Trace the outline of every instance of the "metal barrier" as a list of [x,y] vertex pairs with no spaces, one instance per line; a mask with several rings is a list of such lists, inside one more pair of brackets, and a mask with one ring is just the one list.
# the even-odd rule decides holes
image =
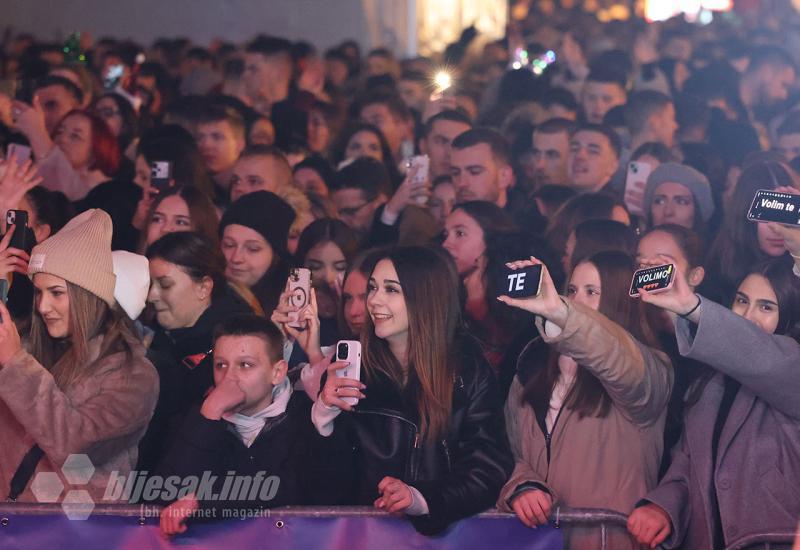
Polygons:
[[778,531],[780,532],[760,533],[745,536],[738,539],[728,546],[726,550],[753,550],[760,549],[767,550],[792,549],[796,534],[794,531]]
[[[556,508],[551,515],[551,525],[560,530],[565,541],[572,530],[577,528],[591,533],[592,541],[589,547],[604,550],[614,550],[620,546],[611,544],[611,535],[618,537],[624,536],[635,549],[635,544],[626,533],[626,515],[607,510]],[[324,519],[333,520],[347,518],[356,520],[391,519],[389,515],[370,507],[286,507],[267,511],[258,521],[269,521],[274,533],[293,524],[292,519]],[[94,518],[104,518],[130,519],[130,523],[123,521],[119,524],[121,529],[127,526],[147,526],[151,529],[157,525],[156,515],[159,507],[132,505],[98,504],[93,509],[89,523]],[[16,521],[19,528],[21,523],[14,519],[26,516],[45,516],[64,515],[59,504],[1,503],[0,508],[0,546],[3,546],[4,527],[12,526]],[[493,529],[503,532],[518,528],[522,525],[513,514],[508,514],[494,510],[485,512],[474,517],[486,529]],[[442,542],[448,542],[444,539],[431,539],[431,547],[437,547]],[[80,522],[69,522],[73,532],[81,528]],[[523,528],[532,539],[536,533]],[[493,520],[503,521],[502,525],[495,525]],[[202,534],[196,539],[202,542]],[[472,522],[472,517],[464,522]]]
[[[558,507],[551,513],[551,524],[563,532],[566,547],[570,547],[570,536],[581,532],[580,543],[575,543],[573,547],[606,550],[614,550],[627,546],[639,548],[627,532],[627,515],[608,510],[569,508]],[[369,507],[286,507],[266,511],[262,520],[270,521],[270,527],[281,530],[295,519],[324,519],[333,520],[343,518],[358,519],[391,519],[389,515]],[[143,505],[98,504],[92,511],[92,517],[103,518],[113,517],[122,519],[121,526],[154,526],[159,507]],[[13,503],[0,503],[0,546],[3,546],[4,529],[13,523],[15,517],[30,516],[64,516],[61,507],[57,504]],[[728,550],[742,550],[791,548],[795,535],[793,531],[752,534],[738,539],[728,546]],[[516,527],[519,523],[515,516],[494,510],[474,516],[478,521],[499,520],[504,522],[504,527]],[[73,529],[80,529],[81,522],[70,522]],[[129,525],[123,518],[130,518]]]

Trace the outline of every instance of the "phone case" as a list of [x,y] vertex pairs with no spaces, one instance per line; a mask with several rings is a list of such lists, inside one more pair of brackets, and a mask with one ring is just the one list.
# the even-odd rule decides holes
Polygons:
[[291,268],[289,276],[290,304],[298,310],[289,313],[290,320],[287,325],[294,328],[305,328],[305,322],[298,320],[299,310],[310,302],[310,270],[306,268]]
[[635,272],[633,276],[629,293],[630,297],[635,297],[639,296],[639,290],[643,289],[653,293],[662,292],[671,288],[674,278],[675,271],[673,263],[664,265],[642,269]]
[[648,163],[632,161],[628,165],[625,182],[624,201],[626,206],[632,215],[643,216],[645,215],[646,206],[642,202],[647,180],[653,169]]
[[6,215],[6,231],[14,230],[14,233],[9,244],[9,248],[15,248],[29,252],[32,247],[33,243],[29,243],[26,229],[28,222],[28,215],[27,211],[21,210],[9,210]]
[[[336,343],[336,361],[349,361],[349,366],[337,371],[337,377],[342,378],[348,378],[358,380],[360,379],[361,358],[361,345],[359,341],[351,340],[342,340]],[[359,398],[353,397],[342,397],[342,400],[351,405],[357,404]],[[347,354],[339,353],[344,351],[343,344],[347,349]]]
[[755,195],[747,216],[750,221],[763,222],[774,222],[786,225],[800,225],[800,195],[781,193],[769,190],[758,190]]
[[525,298],[535,296],[540,293],[542,267],[540,263],[523,269],[514,270],[509,268],[504,269],[497,281],[497,286],[498,296],[508,296],[512,298]]

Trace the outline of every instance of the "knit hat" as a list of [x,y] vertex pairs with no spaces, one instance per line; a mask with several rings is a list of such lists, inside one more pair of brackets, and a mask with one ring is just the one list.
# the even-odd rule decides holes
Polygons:
[[112,251],[113,267],[116,278],[114,296],[118,304],[132,320],[136,320],[144,309],[149,290],[150,281],[149,270],[149,262],[146,257],[123,250]]
[[294,210],[283,200],[272,192],[266,191],[258,191],[243,196],[234,202],[226,211],[222,217],[219,229],[220,238],[222,237],[227,226],[233,224],[245,226],[261,234],[277,254],[285,258],[288,256],[287,245],[289,230],[296,216]]
[[111,244],[113,227],[111,219],[105,211],[98,209],[90,209],[71,219],[60,231],[33,248],[27,274],[32,278],[37,273],[46,273],[59,277],[88,291],[103,300],[111,307],[115,306],[114,290],[116,277],[113,270]]
[[701,217],[704,221],[708,221],[714,212],[714,204],[710,184],[706,176],[690,166],[672,162],[660,164],[649,176],[646,184],[644,202],[647,212],[652,203],[653,197],[657,188],[660,184],[669,182],[681,184],[688,188],[692,193]]

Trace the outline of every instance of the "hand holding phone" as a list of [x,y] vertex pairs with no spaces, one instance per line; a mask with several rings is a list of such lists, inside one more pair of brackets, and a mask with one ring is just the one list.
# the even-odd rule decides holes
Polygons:
[[762,190],[757,191],[747,215],[748,220],[759,222],[774,222],[785,225],[796,226],[800,226],[800,194],[786,193],[770,190]]
[[[340,369],[336,373],[336,377],[354,380],[360,380],[361,360],[361,345],[359,341],[351,340],[342,340],[337,343],[335,357],[337,361],[347,362],[347,367]],[[359,397],[349,397],[345,396],[340,398],[345,402],[352,406],[357,404]]]
[[[504,292],[496,299],[510,306],[541,316],[563,328],[568,311],[566,306],[559,295],[546,267],[537,259],[532,257],[528,260],[520,260],[507,263],[506,267],[515,273],[524,273],[527,268],[538,266],[541,271],[538,284],[536,284],[536,272],[530,270],[520,282],[519,276],[510,278],[506,274],[502,281],[498,281],[499,287]],[[518,297],[512,297],[507,292],[510,285],[512,293],[516,293]],[[538,289],[537,293],[533,294],[534,288]]]
[[507,267],[503,269],[498,278],[497,283],[498,296],[508,296],[512,298],[527,298],[536,296],[540,293],[542,277],[542,264],[535,264],[518,269],[514,269]]
[[674,264],[665,264],[663,265],[646,268],[635,271],[632,280],[629,292],[630,297],[638,297],[642,289],[652,294],[666,291],[671,288],[674,280],[675,272],[675,268]]
[[21,210],[8,210],[6,216],[6,228],[7,232],[13,231],[13,235],[9,244],[9,248],[15,248],[30,254],[34,244],[28,234],[28,215],[27,211]]
[[624,202],[630,214],[638,216],[646,216],[647,205],[644,205],[644,197],[647,180],[652,170],[651,164],[643,162],[632,161],[628,165],[625,183]]
[[17,166],[21,167],[29,160],[31,155],[31,151],[30,147],[15,143],[10,143],[7,148],[6,155],[6,160],[9,161],[13,156],[16,160]]
[[291,268],[288,279],[289,305],[295,310],[288,312],[289,319],[288,326],[293,328],[300,329],[305,328],[305,322],[299,319],[299,311],[308,304],[310,300],[311,280],[311,274],[309,269],[305,268]]
[[170,188],[175,186],[175,182],[172,173],[172,162],[168,161],[152,161],[150,165],[151,174],[150,181],[151,188],[155,189],[158,193],[162,193]]

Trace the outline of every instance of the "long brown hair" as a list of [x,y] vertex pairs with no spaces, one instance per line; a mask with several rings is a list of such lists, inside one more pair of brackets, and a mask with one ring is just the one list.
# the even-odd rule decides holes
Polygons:
[[[130,319],[117,307],[113,308],[94,294],[70,282],[66,282],[67,292],[69,300],[69,337],[62,339],[51,338],[39,314],[33,315],[30,336],[30,352],[50,372],[61,389],[65,389],[92,375],[100,364],[102,359],[112,354],[123,351],[130,357],[136,342],[140,341]],[[91,358],[90,340],[102,335],[103,339],[99,355],[95,358]]]
[[[594,265],[600,275],[601,293],[599,312],[626,330],[641,343],[654,348],[658,346],[642,301],[628,297],[628,290],[635,268],[635,263],[632,257],[622,251],[604,251],[593,255],[582,263],[586,262]],[[579,365],[577,371],[575,381],[562,406],[576,411],[580,417],[590,416],[604,418],[610,412],[612,401],[601,382],[585,368]],[[544,366],[538,369],[526,385],[522,398],[523,403],[529,403],[537,410],[546,410],[560,374],[558,363],[558,353],[551,347]]]
[[368,314],[362,335],[363,363],[367,380],[379,373],[387,377],[399,388],[411,389],[418,409],[421,435],[429,441],[442,435],[449,426],[452,404],[455,369],[452,359],[455,336],[461,324],[461,310],[458,291],[459,279],[455,265],[446,253],[422,246],[407,246],[380,251],[370,260],[374,265],[384,259],[390,260],[397,272],[408,315],[408,375],[406,379],[402,368],[390,350],[388,343],[375,335],[372,319]]

